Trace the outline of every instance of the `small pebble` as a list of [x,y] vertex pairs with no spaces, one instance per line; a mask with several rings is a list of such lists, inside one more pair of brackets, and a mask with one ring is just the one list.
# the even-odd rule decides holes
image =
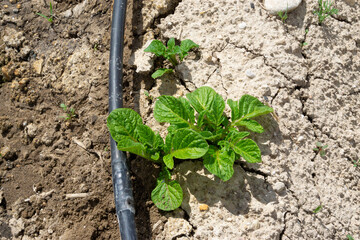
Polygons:
[[285,186],[286,187],[284,183],[282,182],[278,182],[274,184],[273,188],[275,192],[280,193],[285,190]]
[[19,9],[16,8],[12,10],[14,13],[19,13]]
[[199,207],[200,211],[207,211],[209,208],[210,207],[206,204],[200,204]]
[[282,12],[287,11],[288,13],[295,9],[300,5],[302,0],[264,0],[264,7],[269,13],[273,15],[277,15],[280,11]]
[[17,4],[16,8],[19,9],[21,8],[21,4],[19,4],[21,3]]
[[252,79],[253,78],[256,76],[255,73],[253,73],[249,68],[248,71],[247,69],[245,73],[246,75],[246,76]]
[[16,0],[10,0],[8,1],[12,4],[14,4],[18,1]]
[[246,24],[245,22],[240,22],[242,23],[238,24],[238,27],[241,29],[245,29],[247,25]]
[[3,8],[6,9],[10,6],[7,5],[4,5]]
[[297,140],[299,142],[300,142],[305,139],[304,138],[303,136],[299,136]]

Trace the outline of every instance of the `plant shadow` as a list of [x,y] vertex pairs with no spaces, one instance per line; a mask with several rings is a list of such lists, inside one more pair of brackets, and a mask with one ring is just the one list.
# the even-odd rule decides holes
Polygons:
[[234,165],[234,174],[232,178],[226,182],[224,182],[203,168],[203,164],[199,161],[189,161],[181,164],[177,167],[177,179],[182,187],[184,195],[181,207],[186,211],[189,216],[200,212],[199,208],[193,206],[197,204],[206,204],[210,207],[216,207],[220,208],[224,207],[227,211],[234,215],[245,215],[249,213],[249,206],[254,199],[255,199],[263,204],[266,204],[277,201],[277,197],[271,185],[267,183],[263,176],[246,171],[238,165]]

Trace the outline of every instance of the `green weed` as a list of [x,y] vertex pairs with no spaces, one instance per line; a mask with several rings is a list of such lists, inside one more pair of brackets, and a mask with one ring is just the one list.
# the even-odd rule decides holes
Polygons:
[[150,94],[147,90],[144,90],[144,94],[149,100],[153,101],[157,98],[155,98],[152,96]]
[[360,166],[360,159],[356,160],[358,161],[354,160],[353,161],[354,167],[356,167]]
[[50,15],[49,17],[41,13],[35,13],[38,15],[44,18],[51,23],[53,22],[54,15],[53,14],[53,9],[51,1],[50,0],[49,6],[50,10],[49,8]]
[[77,115],[75,114],[75,110],[74,108],[70,108],[70,109],[63,103],[61,103],[60,106],[66,114],[66,116],[62,116],[59,118],[64,118],[65,121],[69,121],[76,117]]
[[318,16],[318,19],[320,26],[322,23],[326,18],[335,14],[338,14],[338,9],[332,7],[333,2],[330,1],[332,0],[318,0],[318,10],[316,10],[315,9],[314,14]]
[[285,23],[286,19],[288,18],[287,11],[288,10],[284,11],[280,11],[279,10],[278,15],[283,23]]
[[319,212],[322,208],[322,206],[320,205],[315,209],[313,211],[314,215],[315,214]]
[[326,155],[326,151],[325,150],[328,146],[329,145],[324,145],[320,142],[316,142],[316,148],[313,149],[314,151],[320,153],[320,156],[324,156]]
[[[302,44],[302,46],[306,46],[309,44],[306,42],[302,42],[301,46]],[[310,29],[305,29],[305,36],[308,34],[309,30]]]
[[346,237],[349,239],[347,240],[354,240],[354,238],[349,234],[348,233]]

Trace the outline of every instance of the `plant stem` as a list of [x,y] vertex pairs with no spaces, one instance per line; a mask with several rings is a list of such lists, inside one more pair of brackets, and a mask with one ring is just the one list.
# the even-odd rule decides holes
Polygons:
[[178,65],[179,64],[175,56],[176,55],[170,55],[169,58],[170,62],[172,63],[174,67]]

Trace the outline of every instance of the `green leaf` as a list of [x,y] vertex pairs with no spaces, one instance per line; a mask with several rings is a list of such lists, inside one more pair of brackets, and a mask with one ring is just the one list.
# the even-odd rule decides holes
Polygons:
[[154,148],[157,149],[162,150],[164,146],[164,142],[161,136],[159,136],[161,135],[157,133],[154,140]]
[[63,110],[64,111],[66,111],[67,110],[67,106],[63,103],[61,103],[60,106]]
[[166,166],[162,166],[162,169],[157,179],[157,185],[161,183],[164,180],[170,180],[171,178],[171,173],[167,167]]
[[320,156],[325,156],[326,155],[326,151],[325,150],[321,150],[320,152]]
[[195,112],[193,108],[191,106],[189,102],[186,98],[181,97],[177,98],[179,99],[187,111],[188,113],[189,119],[192,124],[195,123]]
[[117,142],[117,148],[121,151],[127,151],[145,158],[151,160],[157,160],[153,158],[152,157],[153,154],[150,151],[149,152],[145,145],[132,139],[128,137],[124,137],[118,141]]
[[222,118],[221,124],[226,127],[230,124],[228,117],[224,114],[226,113],[223,113]]
[[[150,133],[151,129],[146,126],[142,124],[142,120],[139,114],[133,110],[125,108],[120,108],[112,111],[107,119],[107,125],[109,129],[111,135],[113,139],[117,142],[117,146],[119,150],[123,151],[127,151],[133,153],[150,160],[157,160],[156,151],[157,150],[146,147],[146,143],[151,146],[150,142],[155,141],[154,136]],[[144,143],[139,142],[143,141]]]
[[156,152],[150,156],[150,159],[156,161],[158,161],[160,157],[160,153],[158,152]]
[[167,43],[168,50],[169,52],[173,52],[175,45],[175,39],[174,38],[170,38]]
[[319,212],[322,208],[322,206],[320,205],[315,209],[313,210],[313,214],[314,212],[315,214]]
[[187,39],[185,40],[183,40],[180,45],[181,53],[182,51],[182,56],[180,56],[180,60],[182,61],[184,57],[188,55],[188,53],[192,48],[199,47],[199,45],[198,45],[191,40]]
[[35,13],[38,15],[48,20],[49,22],[49,19],[46,15],[39,13]]
[[208,112],[208,110],[204,110],[200,112],[198,117],[197,124],[200,129],[202,127],[204,123],[204,119],[206,115]]
[[230,99],[228,99],[227,102],[231,110],[231,120],[234,121],[240,118],[240,112],[239,105],[239,101],[234,101]]
[[119,108],[114,110],[109,114],[109,115],[107,119],[107,125],[109,129],[111,135],[113,139],[117,142],[124,138],[125,137],[132,139],[133,141],[137,141],[136,129],[138,125],[143,125],[141,116],[138,113],[131,109],[123,108]]
[[230,131],[225,140],[233,143],[234,144],[235,144],[242,139],[250,134],[250,133],[245,131],[239,132],[238,130],[234,129]]
[[185,124],[190,125],[188,121],[190,117],[189,114],[188,110],[184,105],[182,101],[172,96],[168,96],[165,95],[158,97],[154,108],[154,115],[155,119],[159,122],[168,122],[172,124]]
[[238,143],[241,140],[245,137],[249,135],[250,133],[245,131],[241,132],[240,132],[236,129],[234,128],[230,130],[225,139],[218,142],[219,147],[220,146],[222,146],[223,149],[228,150]]
[[155,134],[151,128],[145,125],[138,125],[136,129],[136,132],[138,136],[138,141],[142,143],[145,147],[148,154],[151,154],[150,158],[155,161],[159,160],[160,154],[160,152],[163,148],[164,144],[163,140],[159,134]]
[[180,46],[178,46],[176,45],[173,50],[174,55],[175,54],[178,54],[181,60],[183,59],[183,52],[182,54]]
[[208,139],[214,136],[213,135],[210,131],[202,131],[200,132],[199,132],[202,137],[207,140]]
[[169,169],[173,169],[174,165],[174,161],[172,155],[170,154],[168,154],[164,156],[163,159],[163,160],[165,164]]
[[209,141],[215,142],[223,138],[223,134],[225,133],[225,129],[220,129],[218,130],[214,133],[212,134],[214,135],[205,139]]
[[348,234],[345,236],[349,239],[347,240],[354,240],[354,238],[349,234]]
[[155,205],[160,209],[165,211],[169,211],[174,210],[180,206],[182,202],[183,196],[183,192],[180,185],[177,181],[171,181],[169,182],[165,180],[164,180],[159,183],[158,184],[151,194],[151,198]]
[[169,133],[166,137],[165,141],[164,150],[165,154],[169,154],[171,150],[172,144],[171,145],[173,137],[175,133],[178,130],[175,130],[170,132]]
[[202,157],[208,150],[208,145],[205,139],[198,133],[190,129],[180,129],[176,131],[171,137],[167,137],[165,145],[165,151],[173,157],[180,159],[194,159]]
[[232,121],[247,119],[259,116],[273,112],[272,108],[265,105],[256,98],[252,96],[248,95],[244,95],[239,101],[233,101],[229,99],[228,103],[232,111]]
[[159,69],[158,69],[150,76],[154,79],[158,78],[162,76],[167,73],[172,73],[173,71],[173,69],[161,68]]
[[238,126],[244,126],[248,128],[250,130],[254,132],[260,133],[264,132],[264,130],[263,128],[257,121],[249,119],[245,119],[240,121],[235,122],[235,125]]
[[136,130],[135,130],[138,136],[138,139],[141,143],[149,145],[149,146],[154,148],[156,136],[152,129],[149,127],[145,125],[142,124],[137,126]]
[[209,111],[206,115],[209,120],[216,126],[220,125],[223,119],[222,118],[223,112],[225,108],[225,103],[222,97],[214,91],[211,87],[204,86],[199,88],[193,92],[186,95],[190,103],[198,113],[203,113],[204,110]]
[[153,53],[157,56],[164,56],[166,49],[166,48],[162,42],[158,40],[153,40],[149,46],[143,51],[145,52],[149,52]]
[[50,2],[49,6],[50,10],[50,15],[52,18],[53,14],[53,9],[51,1]]
[[261,162],[261,152],[258,146],[253,140],[249,139],[244,139],[246,140],[241,140],[235,143],[234,142],[230,142],[230,145],[235,152],[236,153],[243,157],[247,162],[252,163],[256,163]]
[[210,109],[216,93],[211,87],[204,86],[197,89],[193,92],[186,95],[186,97],[189,101],[190,103],[198,113],[202,113],[204,110],[209,111]]
[[183,128],[189,128],[189,124],[171,124],[167,129],[168,133],[173,133],[177,130]]
[[230,179],[234,173],[233,166],[235,159],[235,153],[232,151],[226,151],[222,149],[220,149],[220,150],[213,146],[210,146],[210,147],[207,153],[203,158],[204,158],[204,165],[207,170],[217,176],[224,181],[226,181]]

